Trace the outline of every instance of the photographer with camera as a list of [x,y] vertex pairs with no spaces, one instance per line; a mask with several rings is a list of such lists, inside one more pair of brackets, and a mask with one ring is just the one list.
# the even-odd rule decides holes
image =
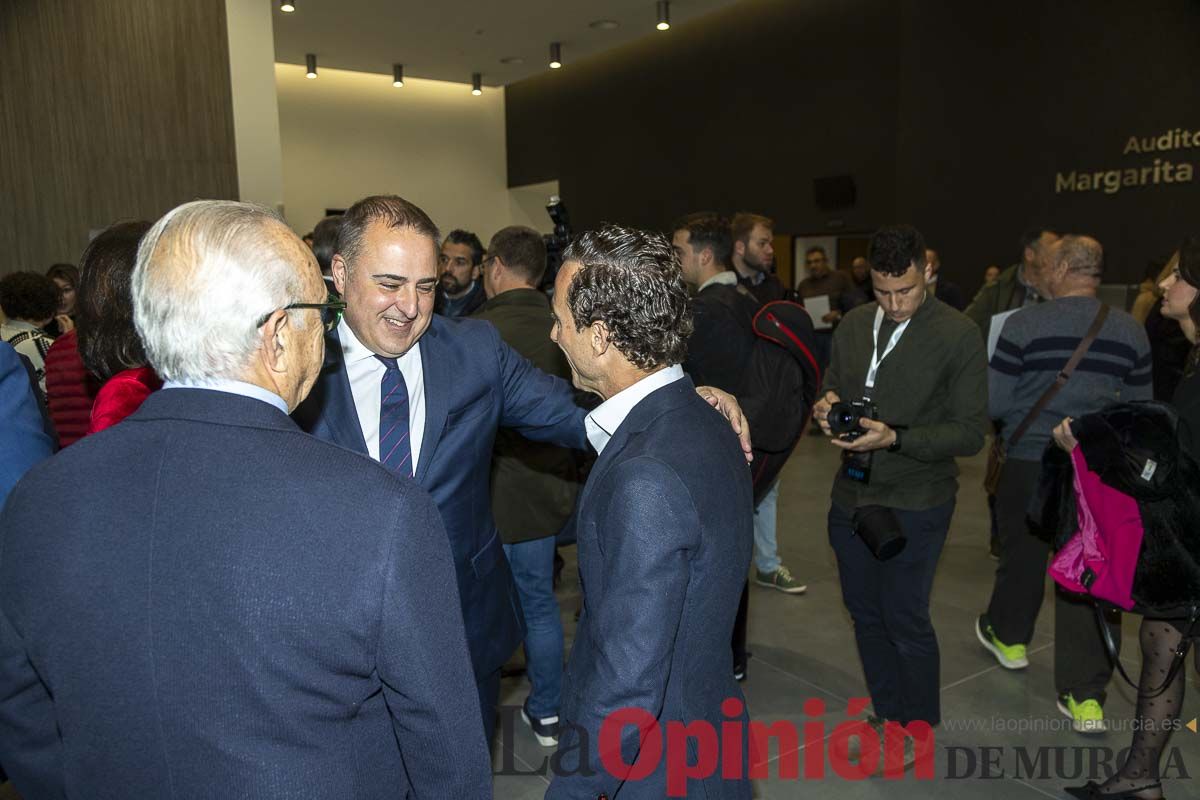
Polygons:
[[[954,458],[974,455],[983,447],[987,422],[987,366],[983,342],[969,318],[940,301],[926,287],[931,276],[922,235],[909,225],[882,228],[872,236],[868,256],[876,301],[850,310],[834,333],[823,398],[814,406],[813,418],[843,453],[843,464],[834,480],[828,523],[829,539],[837,557],[844,602],[853,619],[857,644],[873,706],[872,723],[940,722],[938,643],[928,610],[934,574],[955,506],[958,470]],[[906,739],[905,764],[915,758]]]

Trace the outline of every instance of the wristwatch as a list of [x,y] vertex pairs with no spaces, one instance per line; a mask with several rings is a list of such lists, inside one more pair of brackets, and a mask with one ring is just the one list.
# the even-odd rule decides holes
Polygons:
[[901,434],[899,430],[893,429],[895,436],[894,442],[887,448],[888,452],[897,452],[901,450]]

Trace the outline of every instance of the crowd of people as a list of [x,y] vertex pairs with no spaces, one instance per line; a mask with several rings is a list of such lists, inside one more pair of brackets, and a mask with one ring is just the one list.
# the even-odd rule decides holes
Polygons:
[[[610,225],[576,236],[552,270],[539,232],[512,225],[483,240],[465,229],[443,234],[418,205],[392,195],[366,197],[301,239],[269,210],[224,200],[186,203],[154,222],[121,222],[98,234],[74,265],[0,277],[0,442],[0,765],[27,798],[65,797],[106,782],[138,796],[491,797],[490,756],[503,668],[522,645],[529,688],[521,716],[542,746],[559,748],[547,797],[665,797],[668,765],[641,746],[647,725],[635,719],[606,736],[606,720],[623,708],[643,709],[652,724],[745,722],[749,583],[796,597],[808,588],[780,558],[776,521],[780,474],[806,425],[841,451],[825,525],[872,704],[863,726],[905,729],[903,763],[913,764],[941,719],[939,646],[929,599],[959,491],[957,459],[978,454],[992,434],[996,481],[990,485],[996,584],[975,628],[980,644],[1005,669],[1024,670],[1053,546],[1034,523],[1049,451],[1077,451],[1072,422],[1117,404],[1157,399],[1174,404],[1188,452],[1200,455],[1196,325],[1200,318],[1200,243],[1192,238],[1143,286],[1132,315],[1098,300],[1105,259],[1099,240],[1041,229],[1023,235],[1012,267],[989,266],[973,299],[940,274],[940,256],[911,225],[884,226],[843,270],[817,245],[804,252],[804,278],[787,288],[774,272],[774,221],[760,214],[688,213],[663,234]],[[1121,618],[1109,609],[1107,638],[1088,599],[1061,589],[1055,595],[1057,705],[1082,735],[1105,730],[1104,705]],[[1161,723],[1136,734],[1126,763],[1108,782],[1070,789],[1080,797],[1162,797],[1156,774],[1170,717],[1181,709],[1184,675],[1154,693],[1147,687],[1192,631],[1185,617],[1145,615],[1139,717]],[[555,591],[563,546],[577,547],[582,600],[569,657]],[[746,745],[722,757],[743,769],[687,778],[686,790],[711,797],[750,798]],[[782,414],[762,371],[804,383]],[[768,310],[802,353],[766,343],[758,326]]]

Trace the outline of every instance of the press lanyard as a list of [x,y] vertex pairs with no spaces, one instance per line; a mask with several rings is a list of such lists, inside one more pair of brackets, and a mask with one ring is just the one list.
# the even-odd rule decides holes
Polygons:
[[864,395],[869,396],[874,388],[878,369],[884,359],[890,354],[897,344],[906,328],[911,321],[911,317],[897,326],[890,338],[881,357],[878,353],[878,339],[884,316],[884,310],[880,305],[877,309],[874,322],[872,338],[873,350],[868,372],[866,377]]

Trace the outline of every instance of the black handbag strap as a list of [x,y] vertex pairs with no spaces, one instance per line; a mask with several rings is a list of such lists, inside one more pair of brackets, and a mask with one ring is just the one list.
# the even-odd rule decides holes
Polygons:
[[1113,635],[1105,618],[1102,606],[1097,602],[1094,606],[1097,621],[1109,659],[1117,669],[1124,680],[1142,696],[1153,698],[1163,694],[1174,680],[1183,666],[1188,650],[1197,631],[1197,623],[1200,619],[1200,606],[1193,606],[1188,622],[1188,628],[1176,650],[1171,666],[1162,684],[1154,689],[1142,689],[1137,682],[1133,681],[1125,670],[1120,660]]
[[1077,366],[1098,336],[1109,313],[1109,306],[1101,302],[1099,310],[1084,338],[1080,341],[1066,364],[1056,377],[1054,382],[1048,387],[1005,444],[1006,449],[1012,449],[1051,401],[1066,384]]

